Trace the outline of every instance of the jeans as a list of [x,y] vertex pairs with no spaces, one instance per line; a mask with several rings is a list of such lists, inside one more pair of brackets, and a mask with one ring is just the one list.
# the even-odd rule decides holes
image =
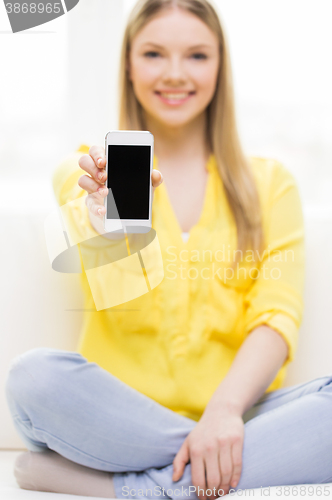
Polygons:
[[[5,390],[8,404],[16,430],[30,451],[42,451],[46,448],[50,448],[68,459],[85,466],[114,473],[113,479],[117,498],[182,498],[197,499],[191,480],[191,470],[189,462],[181,479],[173,484],[172,477],[172,462],[185,438],[198,423],[167,408],[129,386],[93,362],[89,362],[79,353],[50,348],[34,348],[15,358],[7,375]],[[300,384],[266,393],[242,416],[245,427],[241,479],[234,490],[284,485],[332,483],[332,374]]]

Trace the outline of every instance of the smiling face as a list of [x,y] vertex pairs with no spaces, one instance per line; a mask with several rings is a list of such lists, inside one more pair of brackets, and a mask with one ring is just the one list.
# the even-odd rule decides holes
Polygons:
[[129,58],[129,76],[132,82],[135,94],[146,113],[163,125],[170,126],[182,126],[187,124],[204,111],[213,97],[215,91],[219,66],[219,49],[218,38],[203,21],[193,14],[178,8],[174,8],[163,11],[154,17],[137,33],[132,42]]

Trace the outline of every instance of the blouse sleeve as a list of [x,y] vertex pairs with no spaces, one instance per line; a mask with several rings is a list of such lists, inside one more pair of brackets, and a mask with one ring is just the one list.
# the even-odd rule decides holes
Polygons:
[[302,319],[305,263],[304,234],[304,222],[300,195],[294,177],[282,164],[275,162],[272,168],[270,186],[266,200],[266,207],[263,211],[263,225],[266,235],[264,252],[260,255],[259,270],[245,297],[245,336],[258,326],[265,324],[277,331],[284,339],[288,346],[288,355],[282,366],[286,366],[293,361],[298,342],[298,332]]

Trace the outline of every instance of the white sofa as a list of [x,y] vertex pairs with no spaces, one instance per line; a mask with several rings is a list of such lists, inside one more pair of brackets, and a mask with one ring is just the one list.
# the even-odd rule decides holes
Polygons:
[[[61,274],[51,270],[44,237],[44,219],[55,208],[56,204],[50,184],[43,185],[44,199],[38,198],[38,205],[34,205],[26,199],[28,190],[24,188],[17,198],[22,203],[13,210],[8,210],[9,200],[3,198],[0,207],[0,219],[3,237],[0,249],[0,259],[3,271],[3,285],[0,292],[1,313],[0,378],[1,385],[0,398],[0,449],[24,449],[24,445],[14,428],[7,406],[3,389],[6,374],[12,358],[33,347],[46,346],[69,350],[76,350],[81,327],[83,300],[78,274]],[[306,381],[332,372],[332,317],[330,313],[332,293],[332,265],[329,261],[329,257],[332,253],[332,205],[326,208],[316,207],[304,207],[306,234],[306,251],[307,259],[304,320],[301,327],[299,347],[294,361],[289,367],[285,385],[287,386]]]

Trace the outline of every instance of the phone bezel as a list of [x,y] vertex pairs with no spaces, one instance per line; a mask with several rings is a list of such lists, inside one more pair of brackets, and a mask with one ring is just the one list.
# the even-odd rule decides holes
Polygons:
[[[149,232],[152,226],[152,183],[151,176],[153,169],[154,147],[154,136],[148,131],[136,131],[118,130],[108,131],[105,137],[106,169],[107,177],[108,179],[108,145],[146,145],[151,147],[150,164],[149,206],[149,219],[107,219],[107,195],[104,199],[104,205],[106,208],[106,212],[104,215],[104,230],[107,232],[119,232],[119,231],[143,233]],[[119,225],[121,222],[122,229],[119,230]]]

